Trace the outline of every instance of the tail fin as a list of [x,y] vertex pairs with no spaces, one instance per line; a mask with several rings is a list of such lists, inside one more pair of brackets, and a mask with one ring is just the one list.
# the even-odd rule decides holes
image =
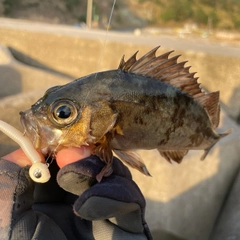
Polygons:
[[228,130],[223,133],[221,133],[219,134],[220,138],[220,139],[230,134],[233,130],[232,128]]

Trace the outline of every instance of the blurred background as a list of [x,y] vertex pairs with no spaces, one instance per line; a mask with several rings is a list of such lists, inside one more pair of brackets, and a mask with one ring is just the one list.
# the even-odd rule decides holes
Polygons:
[[[154,47],[161,45],[158,55],[170,50],[175,50],[175,54],[181,54],[180,61],[188,60],[187,65],[192,66],[191,71],[196,72],[202,87],[207,91],[215,91],[220,90],[220,96],[222,111],[219,133],[233,127],[233,133],[219,142],[210,153],[205,161],[199,161],[202,151],[191,151],[181,165],[170,164],[164,161],[155,150],[149,151],[139,150],[153,178],[148,178],[132,169],[132,174],[146,197],[147,205],[146,217],[155,239],[173,240],[178,239],[193,240],[221,239],[217,234],[227,237],[218,226],[221,221],[221,210],[231,191],[231,187],[238,172],[240,164],[240,126],[240,0],[156,0],[152,1],[142,0],[117,0],[115,4],[113,0],[41,0],[0,0],[0,118],[22,130],[19,120],[19,112],[27,109],[43,95],[46,89],[55,85],[61,85],[93,72],[117,68],[123,54],[128,58],[139,49],[138,58]],[[17,148],[16,144],[0,132],[0,157]],[[109,23],[112,8],[112,17]]]
[[[195,34],[206,38],[213,30],[230,31],[237,33],[227,36],[238,41],[239,37],[240,21],[239,11],[240,9],[240,2],[237,0],[156,0],[152,1],[146,0],[134,0],[126,1],[116,1],[114,9],[114,16],[111,22],[111,29],[131,31],[134,29],[139,28],[145,31],[157,33],[161,31],[165,31],[170,33],[184,28],[186,34]],[[5,17],[25,19],[29,20],[49,23],[75,25],[81,27],[85,26],[104,29],[107,25],[111,8],[113,4],[113,0],[98,1],[100,0],[59,0],[53,1],[21,0],[17,1],[11,0],[0,0],[0,14]]]

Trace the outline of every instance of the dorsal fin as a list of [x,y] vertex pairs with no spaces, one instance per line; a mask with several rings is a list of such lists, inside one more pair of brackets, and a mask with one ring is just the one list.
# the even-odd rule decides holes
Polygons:
[[[131,66],[138,60],[136,60],[136,56],[138,52],[138,51],[132,55],[125,63],[124,58],[124,56],[123,56],[119,66],[119,69],[121,69],[125,71],[128,71]],[[122,65],[123,68],[121,68],[121,63]]]
[[135,74],[137,70],[141,68],[140,67],[147,63],[153,59],[156,58],[156,52],[160,46],[157,46],[157,47],[153,49],[146,54],[138,60],[136,60],[138,61],[134,63],[136,64],[133,64],[130,70],[130,72],[135,72]]
[[169,57],[173,51],[170,51],[156,57],[156,53],[160,46],[158,46],[147,53],[138,60],[136,58],[137,52],[131,57],[126,61],[122,58],[118,68],[124,71],[154,78],[166,83],[184,92],[195,99],[200,105],[204,107],[207,112],[208,113],[214,128],[218,127],[220,110],[219,103],[219,92],[205,93],[200,87],[200,83],[197,82],[198,78],[194,76],[195,72],[191,73],[189,72],[190,66],[185,67],[186,61],[182,62],[178,62],[179,55]]
[[214,128],[215,128],[218,126],[219,122],[220,109],[219,98],[219,91],[216,92],[215,92],[204,94],[204,95],[197,98],[195,99],[203,106],[204,106],[208,113]]

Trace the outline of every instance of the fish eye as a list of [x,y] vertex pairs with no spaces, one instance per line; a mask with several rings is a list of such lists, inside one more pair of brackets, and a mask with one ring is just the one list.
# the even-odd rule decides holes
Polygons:
[[61,126],[63,127],[71,124],[77,119],[78,115],[78,110],[76,106],[72,101],[68,100],[61,100],[54,102],[50,107],[50,113],[51,119],[49,120],[53,120],[56,124]]
[[57,108],[56,109],[54,113],[55,113],[55,117],[62,119],[66,119],[70,117],[71,115],[71,109],[70,107],[66,105],[61,105],[63,106],[60,106]]

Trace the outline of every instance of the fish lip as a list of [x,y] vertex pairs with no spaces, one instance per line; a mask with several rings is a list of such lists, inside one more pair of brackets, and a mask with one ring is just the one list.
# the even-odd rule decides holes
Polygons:
[[33,117],[33,113],[30,108],[29,110],[28,110],[24,112],[20,112],[20,121],[23,127],[24,131],[24,133],[23,134],[27,136],[32,142],[34,146],[34,147],[38,149],[40,145],[40,136],[38,130],[38,126],[36,122]]

